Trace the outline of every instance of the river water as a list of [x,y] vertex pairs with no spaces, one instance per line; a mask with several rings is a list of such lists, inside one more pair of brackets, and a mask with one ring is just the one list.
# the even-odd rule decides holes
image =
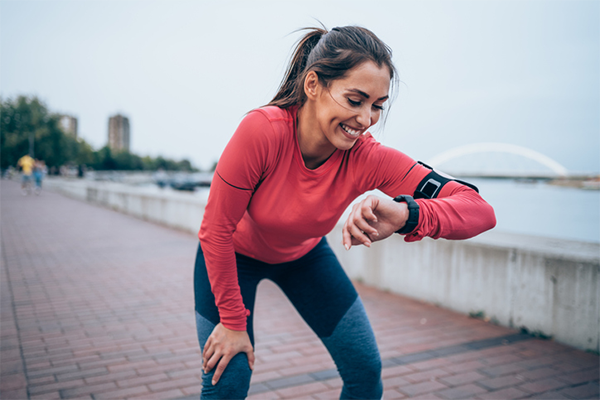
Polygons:
[[600,190],[587,190],[551,185],[543,181],[529,182],[510,180],[482,179],[466,179],[478,187],[483,198],[495,208],[497,222],[496,231],[512,232],[532,235],[592,242],[600,242]]

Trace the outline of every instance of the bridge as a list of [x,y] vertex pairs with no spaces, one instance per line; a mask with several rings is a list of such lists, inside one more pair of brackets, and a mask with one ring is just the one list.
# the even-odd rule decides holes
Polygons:
[[[568,170],[558,162],[543,154],[528,148],[512,144],[489,142],[484,143],[478,143],[461,146],[445,151],[435,156],[428,160],[427,164],[435,168],[444,170],[443,166],[445,166],[449,173],[456,175],[465,175],[481,177],[533,178],[562,178],[570,176]],[[494,171],[476,170],[469,168],[462,170],[452,170],[452,166],[449,162],[471,155],[485,153],[501,153],[523,157],[536,163],[544,167],[544,170],[526,171],[511,171],[505,168],[498,167]]]

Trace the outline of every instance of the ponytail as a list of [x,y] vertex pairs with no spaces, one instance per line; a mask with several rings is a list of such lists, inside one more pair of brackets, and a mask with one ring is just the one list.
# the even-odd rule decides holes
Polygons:
[[324,28],[303,28],[309,32],[297,43],[284,78],[280,85],[277,93],[268,105],[286,108],[293,106],[302,106],[306,100],[304,89],[305,77],[310,71],[314,71],[323,85],[328,86],[330,82],[344,77],[347,72],[366,61],[372,61],[380,67],[386,66],[389,71],[393,92],[397,77],[396,70],[391,59],[392,53],[390,48],[368,29],[356,26],[347,26],[343,27],[335,27],[329,32]]
[[[327,30],[320,28],[304,28],[300,30],[309,30],[309,32],[297,43],[283,80],[280,85],[277,93],[268,105],[273,105],[282,108],[286,108],[296,104],[304,97],[303,86],[298,84],[306,66],[309,55],[319,42],[323,35],[327,34]],[[302,83],[305,79],[301,79]]]

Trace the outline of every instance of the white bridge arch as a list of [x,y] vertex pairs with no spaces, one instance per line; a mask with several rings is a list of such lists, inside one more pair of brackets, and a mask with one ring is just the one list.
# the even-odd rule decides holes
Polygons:
[[548,167],[555,173],[560,176],[567,176],[568,172],[566,168],[552,159],[536,151],[523,147],[515,145],[503,143],[479,143],[461,146],[448,150],[433,157],[427,163],[433,167],[436,167],[450,160],[471,154],[490,152],[502,152],[522,156],[533,160]]

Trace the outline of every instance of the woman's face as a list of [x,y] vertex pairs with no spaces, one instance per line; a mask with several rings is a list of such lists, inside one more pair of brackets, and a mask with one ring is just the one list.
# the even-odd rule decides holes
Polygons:
[[370,127],[377,123],[381,115],[384,104],[388,98],[390,83],[390,70],[385,66],[380,67],[372,61],[368,61],[350,70],[344,78],[330,82],[329,87],[324,87],[319,83],[315,99],[316,121],[328,142],[336,148],[342,150],[347,150],[351,148],[359,137]]

